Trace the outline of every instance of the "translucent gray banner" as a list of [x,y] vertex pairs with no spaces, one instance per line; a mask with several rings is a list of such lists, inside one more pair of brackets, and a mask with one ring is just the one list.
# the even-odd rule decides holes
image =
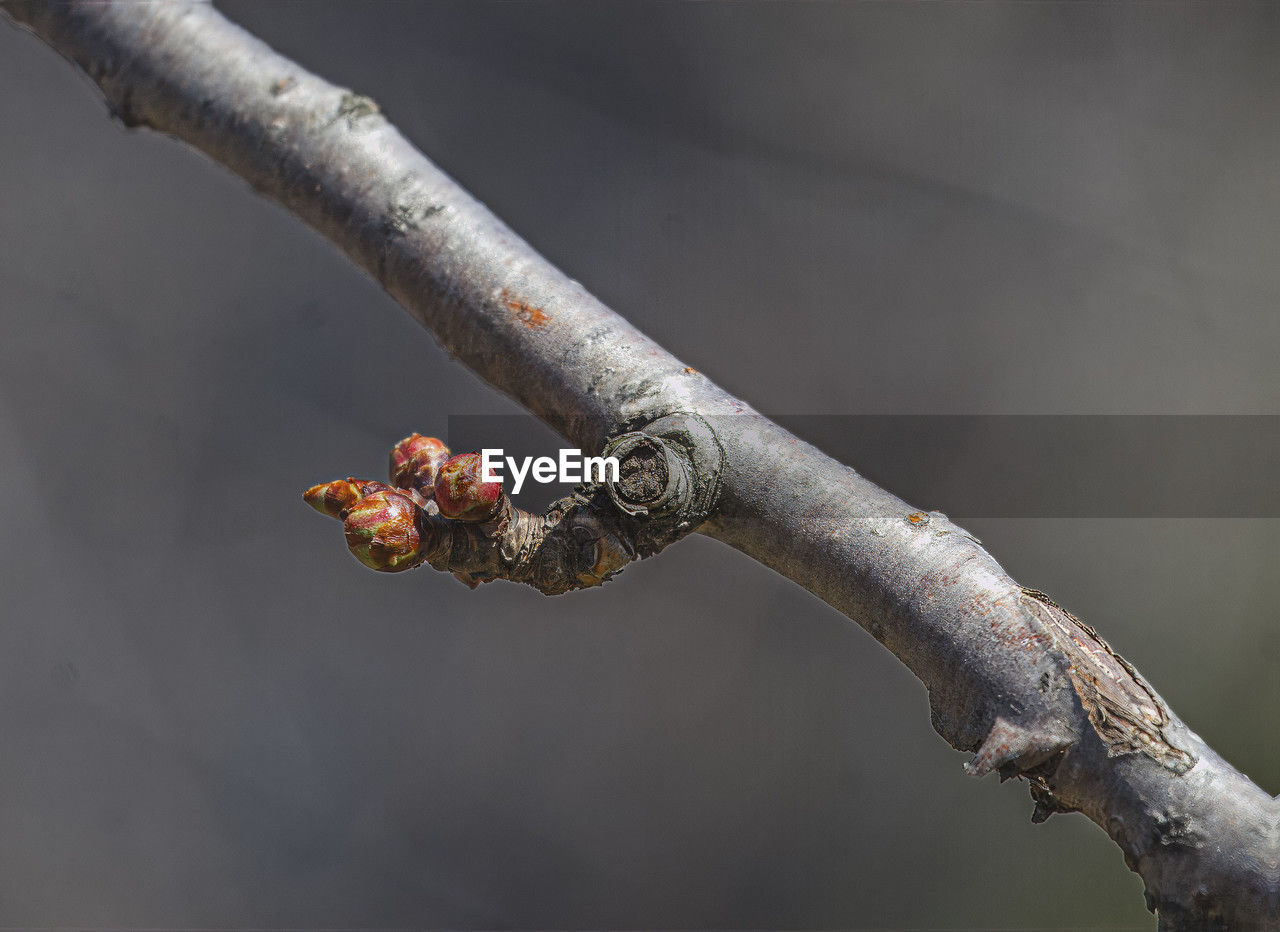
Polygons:
[[[1280,517],[1280,415],[769,415],[792,432],[919,508],[940,510],[952,517],[1187,517]],[[532,416],[450,416],[448,442],[456,452],[501,447],[511,456],[554,456],[564,443]],[[526,484],[517,502],[534,509],[569,491],[570,486]]]

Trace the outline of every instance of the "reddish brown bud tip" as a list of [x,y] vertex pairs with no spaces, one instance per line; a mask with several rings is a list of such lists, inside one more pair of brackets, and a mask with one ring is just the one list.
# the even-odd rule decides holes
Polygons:
[[341,519],[343,513],[362,498],[363,491],[359,482],[351,479],[334,481],[313,486],[304,493],[304,501],[319,512],[328,516]]
[[345,533],[349,550],[365,565],[377,571],[395,572],[411,568],[421,562],[423,551],[422,532],[418,521],[419,509],[409,497],[395,490],[385,489],[370,493],[350,508],[345,519]]
[[401,489],[415,488],[425,495],[431,494],[439,468],[449,456],[449,450],[440,440],[414,433],[397,443],[390,453],[389,473],[392,484]]
[[477,453],[467,453],[449,457],[440,468],[436,478],[434,497],[443,517],[470,522],[481,522],[489,519],[498,511],[503,499],[501,482],[484,482],[482,478],[482,457]]

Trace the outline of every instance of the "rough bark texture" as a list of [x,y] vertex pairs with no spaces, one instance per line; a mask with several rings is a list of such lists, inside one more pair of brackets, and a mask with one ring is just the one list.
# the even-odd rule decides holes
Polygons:
[[972,537],[941,514],[920,512],[792,436],[678,361],[548,263],[402,138],[371,100],[314,77],[202,4],[1,1],[2,8],[91,76],[122,123],[168,132],[207,153],[312,225],[379,281],[459,359],[589,453],[626,436],[673,438],[654,422],[680,422],[689,472],[673,503],[651,514],[629,511],[624,488],[596,498],[600,508],[627,511],[629,545],[643,556],[695,529],[732,545],[808,589],[862,625],[898,656],[928,687],[935,728],[955,748],[975,752],[970,771],[1026,778],[1040,819],[1059,811],[1081,811],[1110,834],[1143,879],[1162,928],[1280,928],[1280,805],[1219,757],[1180,721],[1147,683],[1094,632],[1042,594],[1017,585]]

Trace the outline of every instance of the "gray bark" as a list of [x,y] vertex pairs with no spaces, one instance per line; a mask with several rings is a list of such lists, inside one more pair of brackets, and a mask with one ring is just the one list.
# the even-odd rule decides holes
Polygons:
[[920,512],[770,422],[659,347],[540,256],[408,143],[384,118],[373,101],[311,75],[202,4],[0,1],[0,7],[88,74],[122,123],[163,131],[195,146],[301,217],[369,273],[456,357],[590,453],[674,415],[701,426],[682,435],[693,481],[682,493],[680,520],[638,517],[624,533],[646,535],[649,553],[691,529],[724,541],[795,581],[862,625],[905,663],[928,687],[935,728],[955,748],[976,753],[968,769],[1028,780],[1040,820],[1057,811],[1081,811],[1111,836],[1142,880],[1162,928],[1280,928],[1280,805],[1223,760],[1180,721],[1141,676],[1087,627],[1044,596],[1015,583],[977,541],[941,514]]

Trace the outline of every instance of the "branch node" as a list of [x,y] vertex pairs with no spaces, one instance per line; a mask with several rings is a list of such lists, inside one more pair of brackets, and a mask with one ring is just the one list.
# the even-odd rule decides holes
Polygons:
[[1042,764],[1074,743],[1074,737],[1064,731],[1059,723],[1031,726],[1024,725],[1002,717],[997,717],[976,755],[964,768],[971,775],[980,777],[997,770],[1003,779],[1022,774]]

